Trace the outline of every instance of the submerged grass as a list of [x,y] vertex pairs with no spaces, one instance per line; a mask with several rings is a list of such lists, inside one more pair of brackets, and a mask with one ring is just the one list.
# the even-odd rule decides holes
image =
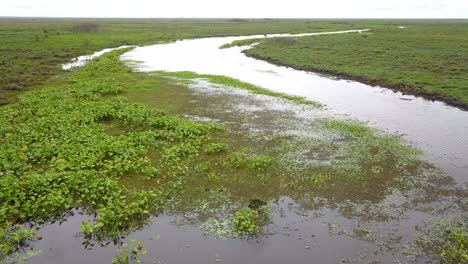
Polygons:
[[338,133],[345,143],[342,147],[343,155],[350,158],[342,160],[335,161],[334,166],[334,174],[331,179],[331,183],[339,180],[334,177],[339,177],[342,182],[334,187],[344,189],[341,191],[352,190],[359,190],[359,194],[355,194],[354,199],[367,200],[382,199],[386,194],[385,190],[395,186],[402,190],[413,187],[415,183],[419,182],[418,176],[424,175],[425,164],[419,160],[420,151],[408,146],[403,145],[399,137],[391,135],[387,135],[380,132],[367,126],[363,123],[355,121],[335,120],[325,120],[324,128]]
[[228,87],[233,87],[242,89],[250,91],[254,94],[258,94],[270,96],[279,98],[291,101],[297,104],[308,105],[316,107],[323,107],[320,103],[304,98],[306,97],[288,95],[284,93],[276,92],[254,85],[250,83],[244,82],[237,79],[221,75],[201,74],[186,71],[182,72],[175,72],[157,71],[153,72],[160,76],[168,77],[172,77],[186,79],[205,79],[214,84],[222,85]]
[[445,264],[458,263],[468,263],[468,226],[467,222],[468,216],[466,214],[446,216],[431,223],[427,223],[418,229],[418,243],[423,246],[423,249],[427,252],[433,253],[440,262]]

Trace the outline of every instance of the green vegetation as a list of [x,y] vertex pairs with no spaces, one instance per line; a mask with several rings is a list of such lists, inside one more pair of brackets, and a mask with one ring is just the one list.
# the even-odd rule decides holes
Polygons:
[[26,244],[28,240],[32,240],[35,236],[34,232],[28,229],[23,228],[19,226],[13,226],[15,227],[0,228],[0,260],[4,259],[7,255],[15,251],[19,247]]
[[64,63],[77,56],[89,54],[102,49],[124,45],[141,45],[172,41],[183,39],[216,36],[251,35],[251,34],[313,32],[318,31],[335,30],[353,27],[352,22],[330,21],[296,20],[246,20],[186,19],[181,20],[173,19],[74,19],[0,18],[0,104],[5,104],[14,99],[17,94],[26,89],[40,85],[52,77],[62,73],[60,64]]
[[226,146],[225,144],[215,143],[209,143],[205,148],[205,152],[209,154],[214,154],[218,153],[223,152],[226,150]]
[[468,263],[468,233],[466,230],[458,229],[453,229],[448,232],[449,234],[447,238],[445,243],[439,251],[438,255],[443,263]]
[[[276,173],[290,169],[280,161],[281,154],[274,146],[262,148],[272,143],[268,141],[229,146],[229,135],[217,124],[197,122],[158,111],[144,105],[128,101],[124,96],[140,89],[161,92],[161,80],[152,74],[134,73],[117,59],[124,50],[107,53],[82,69],[52,83],[48,87],[24,93],[17,102],[2,107],[0,118],[0,142],[3,150],[0,154],[0,189],[0,205],[2,230],[10,230],[25,222],[41,223],[66,217],[67,211],[77,207],[90,213],[98,213],[93,225],[87,222],[82,223],[81,230],[86,240],[103,240],[125,234],[142,226],[151,215],[166,210],[199,210],[199,215],[211,216],[214,208],[225,208],[225,204],[234,204],[236,200],[250,199],[255,195],[267,201],[283,194],[298,198],[310,192],[328,197],[341,188],[350,188],[350,183],[366,190],[377,187],[368,184],[369,180],[352,175],[366,175],[374,170],[368,167],[369,162],[389,165],[375,173],[375,179],[387,178],[390,172],[392,176],[379,187],[385,189],[392,179],[396,179],[409,168],[402,161],[414,164],[416,158],[401,151],[398,140],[388,140],[359,125],[332,122],[329,128],[347,134],[355,135],[360,140],[351,140],[350,149],[353,154],[368,153],[377,146],[381,147],[370,160],[364,155],[356,155],[325,168],[310,167],[284,174]],[[251,208],[234,213],[234,229],[240,235],[259,231],[260,222],[267,214]],[[258,186],[265,186],[266,193],[258,193]],[[333,185],[325,185],[328,180],[336,180]],[[372,193],[376,196],[383,196],[382,192]],[[393,162],[387,162],[390,156]]]
[[[82,222],[80,230],[85,245],[119,239],[131,232],[144,227],[151,217],[163,212],[185,217],[189,222],[202,223],[209,234],[241,237],[265,234],[270,217],[268,202],[283,196],[290,197],[306,208],[328,206],[347,216],[376,220],[385,214],[384,209],[371,208],[362,215],[347,206],[353,204],[361,208],[379,203],[394,188],[404,191],[409,186],[418,185],[418,197],[423,197],[425,181],[418,177],[428,168],[414,149],[402,145],[398,137],[384,134],[361,123],[347,121],[325,120],[312,123],[302,132],[311,132],[313,137],[292,136],[282,131],[257,136],[248,134],[236,125],[251,122],[238,113],[226,113],[235,122],[201,122],[189,117],[212,117],[202,110],[209,105],[191,101],[196,97],[181,79],[191,80],[204,79],[215,85],[243,89],[252,94],[272,96],[299,104],[301,109],[315,109],[316,103],[297,97],[272,92],[248,83],[222,76],[159,72],[154,74],[132,72],[118,57],[127,50],[113,51],[91,62],[83,68],[49,79],[60,72],[59,64],[71,57],[109,46],[174,40],[179,38],[271,32],[317,31],[359,27],[357,21],[348,22],[276,21],[235,21],[123,20],[55,20],[49,24],[50,20],[0,20],[1,34],[8,37],[0,39],[2,53],[17,54],[1,63],[0,67],[14,67],[3,84],[21,84],[21,88],[38,87],[19,94],[10,104],[0,107],[0,260],[29,241],[40,236],[24,226],[39,227],[43,224],[67,218],[74,209],[92,216],[91,220]],[[145,252],[140,242],[132,241],[131,245],[122,245],[113,263],[138,263]],[[460,249],[458,234],[444,247],[443,256],[451,259]],[[269,112],[265,117],[287,125],[288,120]],[[26,43],[31,32],[39,34],[37,42]],[[53,61],[47,61],[51,54],[62,54]],[[20,71],[29,59],[33,63]],[[315,198],[326,202],[314,204]]]
[[249,204],[247,207],[243,207],[237,210],[227,218],[221,219],[215,219],[211,218],[211,221],[207,221],[202,227],[206,233],[224,237],[236,237],[240,238],[249,237],[256,237],[267,233],[267,226],[270,222],[270,211],[265,202],[257,199],[251,199]]
[[261,206],[262,207],[252,209],[248,207],[240,209],[234,213],[234,217],[232,221],[233,225],[234,234],[239,237],[248,236],[252,236],[261,234],[265,232],[264,227],[269,219],[269,211],[267,207]]
[[[0,219],[2,234],[18,229],[18,224],[31,221],[37,223],[64,217],[67,211],[76,207],[98,214],[93,227],[86,223],[82,224],[82,230],[88,238],[97,239],[117,236],[141,226],[152,212],[156,212],[167,194],[163,187],[149,190],[134,190],[125,188],[118,182],[128,177],[147,179],[147,184],[154,185],[162,175],[172,175],[175,179],[168,184],[172,188],[177,188],[177,178],[183,176],[187,169],[185,163],[199,152],[209,133],[218,127],[182,119],[154,111],[141,105],[128,102],[125,98],[117,96],[123,91],[122,84],[117,82],[115,76],[130,72],[128,68],[117,61],[121,50],[102,57],[81,70],[46,88],[22,94],[18,102],[1,108],[0,125],[0,134],[2,150],[0,154],[0,212]],[[115,122],[126,129],[117,134],[108,134],[105,128],[106,122]],[[152,162],[148,156],[151,149],[159,151],[161,158]],[[6,241],[3,251],[7,253],[11,251],[11,241]]]
[[220,49],[224,49],[233,47],[248,46],[252,44],[260,42],[263,39],[261,38],[249,38],[251,39],[236,40],[230,43],[222,44],[224,45],[220,46]]
[[[245,51],[246,55],[298,69],[326,73],[360,81],[375,85],[380,85],[400,90],[405,93],[420,95],[430,98],[437,99],[465,108],[468,106],[468,79],[466,75],[468,68],[467,58],[468,50],[468,22],[464,20],[426,21],[384,21],[366,24],[372,30],[366,33],[354,34],[325,35],[293,38],[274,38],[254,41],[261,43]],[[229,45],[250,44],[249,39],[238,43],[233,43]],[[404,29],[398,28],[397,25],[405,25]]]
[[222,85],[226,87],[233,87],[242,89],[247,90],[255,94],[260,94],[269,96],[276,97],[288,100],[298,104],[315,106],[316,107],[321,107],[320,103],[312,101],[300,96],[294,96],[283,93],[277,92],[272,91],[258,86],[229,77],[220,75],[203,74],[199,74],[192,72],[172,72],[156,71],[155,73],[160,76],[167,77],[172,77],[186,79],[207,79],[210,83]]
[[271,163],[272,161],[272,157],[268,156],[255,156],[249,155],[244,151],[238,151],[240,152],[235,152],[228,156],[227,161],[230,167],[231,166],[237,168],[245,168],[252,171],[257,172],[264,172]]
[[143,248],[141,241],[137,241],[133,238],[130,245],[124,244],[121,247],[118,251],[118,255],[112,259],[112,263],[115,264],[139,264],[143,263],[140,256],[148,254],[147,253],[147,249]]
[[428,252],[434,253],[440,262],[449,264],[456,263],[466,263],[468,260],[468,225],[466,213],[452,215],[446,216],[425,225],[419,228],[418,237],[418,243],[422,245],[424,250]]

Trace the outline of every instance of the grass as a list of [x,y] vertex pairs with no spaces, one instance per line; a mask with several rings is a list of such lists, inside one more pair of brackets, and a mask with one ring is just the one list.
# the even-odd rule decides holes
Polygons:
[[220,46],[220,49],[224,49],[233,47],[248,46],[261,41],[263,39],[261,38],[249,38],[251,39],[236,40],[230,43],[222,44],[224,45]]
[[172,41],[181,39],[220,36],[243,35],[274,33],[288,33],[331,30],[352,27],[351,23],[342,23],[338,21],[288,20],[245,20],[189,19],[51,19],[29,18],[0,18],[0,104],[5,104],[15,99],[18,94],[27,89],[43,84],[52,77],[62,73],[60,64],[67,62],[72,58],[82,55],[89,54],[102,49],[124,45],[141,45]]
[[277,92],[272,91],[246,82],[241,81],[237,79],[225,76],[219,75],[203,74],[199,74],[192,72],[172,72],[158,71],[154,72],[160,76],[168,77],[172,77],[186,79],[205,79],[214,84],[222,85],[228,87],[233,87],[250,91],[254,94],[259,94],[284,99],[296,103],[296,104],[307,105],[318,107],[323,107],[320,103],[310,100],[300,96],[294,96],[283,93]]
[[[464,20],[447,20],[437,21],[424,20],[420,21],[393,21],[385,23],[369,23],[370,32],[361,34],[324,35],[295,38],[275,38],[260,40],[260,44],[243,52],[247,55],[281,65],[285,65],[298,69],[326,73],[375,85],[380,85],[399,90],[405,93],[419,95],[433,99],[441,100],[463,108],[468,108],[468,79],[466,75],[468,68],[467,58],[468,50],[468,22]],[[405,25],[406,29],[399,29],[396,25]]]

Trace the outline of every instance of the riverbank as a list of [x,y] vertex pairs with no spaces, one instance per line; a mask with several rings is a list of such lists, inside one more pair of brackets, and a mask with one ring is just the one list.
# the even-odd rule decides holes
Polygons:
[[465,75],[468,70],[464,54],[468,53],[466,23],[462,21],[455,21],[451,23],[448,21],[444,23],[407,23],[404,28],[389,26],[375,28],[369,32],[359,34],[329,35],[295,38],[286,38],[258,39],[259,44],[244,51],[245,55],[258,59],[264,60],[277,65],[286,66],[296,69],[327,74],[340,78],[352,80],[388,88],[407,94],[416,95],[431,100],[438,100],[465,110],[468,109],[468,80]]

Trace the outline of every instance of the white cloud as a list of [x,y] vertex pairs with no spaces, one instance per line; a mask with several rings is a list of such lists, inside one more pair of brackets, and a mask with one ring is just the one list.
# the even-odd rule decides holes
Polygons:
[[179,0],[157,1],[135,0],[96,0],[92,1],[86,0],[42,0],[1,0],[0,5],[0,16],[43,16],[66,17],[287,17],[296,18],[300,17],[307,18],[358,18],[362,17],[371,18],[468,18],[468,0],[462,0],[356,0],[352,1],[340,0],[325,0],[321,1],[303,0],[287,0],[283,1],[263,0],[239,0],[235,1],[207,0]]

